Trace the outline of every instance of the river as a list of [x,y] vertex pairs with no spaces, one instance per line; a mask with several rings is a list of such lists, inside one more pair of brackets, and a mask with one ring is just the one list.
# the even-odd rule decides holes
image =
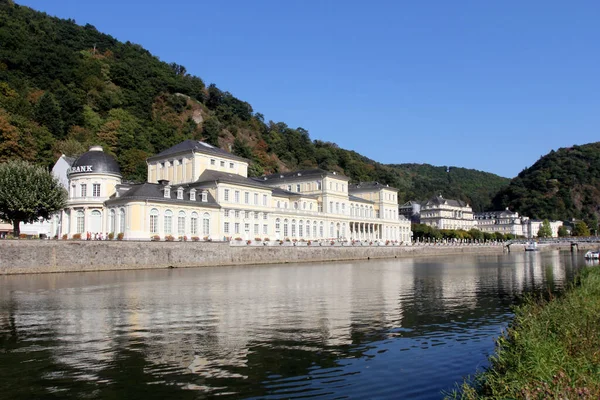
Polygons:
[[58,398],[176,398],[180,399],[231,398],[317,398],[438,399],[458,381],[487,365],[487,356],[494,351],[494,340],[511,320],[511,306],[526,292],[560,291],[585,264],[581,255],[551,251],[484,256],[459,256],[312,264],[301,264],[7,276],[0,277],[0,391],[3,399]]

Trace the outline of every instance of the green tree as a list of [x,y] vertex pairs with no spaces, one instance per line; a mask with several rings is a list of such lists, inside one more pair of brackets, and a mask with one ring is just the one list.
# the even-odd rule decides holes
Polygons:
[[569,236],[569,232],[565,225],[563,225],[559,227],[558,232],[557,232],[559,237],[565,237]]
[[0,164],[0,218],[9,221],[13,224],[13,233],[16,238],[20,233],[19,226],[20,222],[32,223],[40,219],[49,219],[53,213],[65,207],[67,198],[67,192],[60,184],[57,178],[44,168],[19,160]]
[[587,225],[584,221],[579,221],[577,222],[576,222],[572,231],[572,235],[575,236],[590,236],[590,231]]
[[472,239],[482,241],[484,238],[483,232],[475,228],[471,228],[468,232],[470,235]]
[[540,226],[539,231],[538,229],[537,236],[540,238],[545,238],[552,237],[552,232],[551,228],[550,223],[547,219],[545,219]]
[[46,92],[40,99],[35,110],[35,119],[39,124],[47,127],[48,129],[56,138],[61,139],[64,137],[64,127],[61,115],[61,110],[59,105],[54,96],[50,92]]

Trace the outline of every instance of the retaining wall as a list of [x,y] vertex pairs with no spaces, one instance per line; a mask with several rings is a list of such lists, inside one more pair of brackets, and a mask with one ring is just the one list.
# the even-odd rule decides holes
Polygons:
[[175,267],[188,267],[253,264],[334,261],[402,257],[410,257],[420,255],[445,255],[471,253],[503,253],[503,247],[499,245],[495,246],[353,246],[231,246],[227,243],[219,242],[156,242],[76,241],[2,240],[0,244],[0,274],[68,272],[130,269],[145,269]]

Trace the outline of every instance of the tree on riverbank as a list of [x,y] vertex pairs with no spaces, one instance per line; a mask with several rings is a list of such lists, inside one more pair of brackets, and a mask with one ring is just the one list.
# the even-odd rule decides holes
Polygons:
[[547,219],[545,219],[540,226],[539,231],[538,229],[537,236],[540,238],[545,238],[552,237],[552,232],[551,228],[550,223]]
[[44,168],[19,160],[0,164],[0,218],[11,222],[13,226],[13,236],[18,237],[20,233],[19,225],[21,222],[32,223],[42,219],[49,219],[52,214],[65,207],[67,196],[66,190],[60,184],[57,178]]

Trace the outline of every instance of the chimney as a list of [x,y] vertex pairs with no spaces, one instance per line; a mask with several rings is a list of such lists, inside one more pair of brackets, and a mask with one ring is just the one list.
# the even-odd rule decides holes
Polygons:
[[169,185],[170,181],[169,180],[161,179],[162,180],[158,180],[158,184],[161,184],[159,185],[165,186]]

